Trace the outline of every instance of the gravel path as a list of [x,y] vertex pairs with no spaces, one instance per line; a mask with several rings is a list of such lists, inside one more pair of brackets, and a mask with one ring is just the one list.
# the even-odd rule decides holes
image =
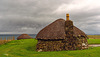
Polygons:
[[100,47],[100,44],[90,44],[89,47]]

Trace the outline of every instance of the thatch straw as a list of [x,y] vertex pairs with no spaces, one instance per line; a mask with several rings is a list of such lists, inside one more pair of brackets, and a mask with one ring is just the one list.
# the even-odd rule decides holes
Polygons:
[[59,19],[55,21],[49,25],[44,28],[37,34],[36,39],[46,39],[44,40],[49,39],[65,39],[65,29],[64,31],[65,27],[65,23],[64,25],[65,21],[66,20],[60,19]]
[[20,35],[17,39],[17,40],[24,39],[32,39],[32,37],[31,37],[27,34],[24,34]]
[[81,30],[74,26],[73,27],[73,32],[74,32],[73,36],[78,37],[83,37],[87,38],[87,35]]
[[[37,34],[36,39],[46,39],[44,40],[53,39],[51,40],[56,39],[65,39],[65,34],[66,36],[65,31],[65,20],[63,19],[59,19],[55,21],[44,28]],[[73,26],[73,36],[77,37],[82,36],[83,37],[87,37],[87,36],[84,32],[77,28],[78,27]],[[69,21],[70,21],[70,20],[69,19]],[[67,24],[66,23],[66,25],[67,25]]]

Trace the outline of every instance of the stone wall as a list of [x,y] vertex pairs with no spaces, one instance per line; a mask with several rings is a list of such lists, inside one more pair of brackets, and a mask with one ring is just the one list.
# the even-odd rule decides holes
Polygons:
[[79,50],[83,49],[87,49],[88,47],[88,43],[86,38],[82,37],[74,37],[78,40],[74,41],[76,42],[76,49],[81,49]]
[[54,41],[50,40],[46,41],[42,40],[38,40],[37,49],[35,49],[39,52],[40,51],[59,51],[63,50],[64,42],[63,44],[62,40],[52,40]]
[[82,37],[75,37],[72,39],[70,39],[70,42],[68,39],[64,40],[47,40],[49,41],[42,40],[38,40],[37,49],[36,49],[38,52],[43,51],[56,51],[69,50],[78,50],[87,49],[88,47],[88,43],[86,38]]

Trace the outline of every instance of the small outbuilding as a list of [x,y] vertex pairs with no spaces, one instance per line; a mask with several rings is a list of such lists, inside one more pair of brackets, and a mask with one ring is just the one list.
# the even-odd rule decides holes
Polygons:
[[27,34],[21,34],[18,38],[17,36],[17,40],[24,39],[32,39],[32,37]]
[[37,34],[36,38],[38,41],[36,48],[37,51],[54,51],[69,50],[79,50],[88,48],[87,35],[82,31],[73,25],[73,23],[70,19],[69,21],[69,14],[67,14],[66,17],[67,20],[66,21],[63,19],[59,19],[50,24],[44,28]]

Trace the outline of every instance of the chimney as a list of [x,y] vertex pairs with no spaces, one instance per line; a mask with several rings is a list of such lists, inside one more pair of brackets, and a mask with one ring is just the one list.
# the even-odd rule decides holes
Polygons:
[[69,20],[69,14],[66,14],[66,20]]
[[73,50],[74,48],[73,44],[74,44],[73,31],[73,21],[69,20],[69,14],[66,14],[66,15],[65,27],[65,31],[66,35],[65,38],[66,36],[65,42],[66,40],[68,44],[67,45],[65,44],[66,47],[68,47],[68,45],[72,48],[65,48],[65,50]]

